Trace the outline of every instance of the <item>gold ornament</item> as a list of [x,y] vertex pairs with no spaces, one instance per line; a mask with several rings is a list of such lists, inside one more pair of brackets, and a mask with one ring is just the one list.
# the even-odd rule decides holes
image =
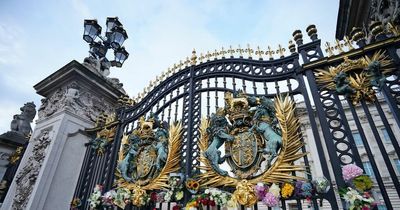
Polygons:
[[143,205],[145,204],[144,200],[146,196],[147,197],[146,191],[141,188],[141,187],[137,185],[132,189],[132,193],[131,200],[133,205],[138,207]]
[[239,204],[246,206],[253,206],[257,201],[257,197],[255,193],[254,189],[251,183],[250,183],[246,180],[242,180],[237,184],[236,189],[233,194],[233,195]]

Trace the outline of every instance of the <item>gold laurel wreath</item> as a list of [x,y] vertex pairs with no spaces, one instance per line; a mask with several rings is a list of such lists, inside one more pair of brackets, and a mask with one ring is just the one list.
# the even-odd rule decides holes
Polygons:
[[[353,70],[360,69],[364,69],[368,67],[373,61],[377,61],[380,63],[381,67],[380,67],[383,74],[389,73],[395,69],[390,66],[394,63],[389,57],[385,55],[385,51],[379,50],[372,55],[372,57],[366,56],[360,58],[355,60],[352,60],[345,57],[343,62],[337,66],[333,67],[329,67],[328,70],[322,69],[317,69],[315,74],[317,83],[321,84],[321,86],[330,90],[335,90],[336,86],[334,79],[338,73],[343,72],[345,73]],[[358,90],[360,85],[369,83],[369,79],[364,71],[360,77],[366,78],[362,81],[358,78],[354,78],[353,76],[349,75],[349,82],[352,87]]]
[[[304,144],[301,140],[300,127],[299,121],[295,115],[295,108],[294,103],[288,96],[284,98],[280,97],[276,97],[274,101],[275,105],[276,114],[282,133],[282,143],[281,150],[276,160],[270,168],[261,174],[251,179],[246,180],[250,183],[254,185],[259,182],[266,183],[281,183],[286,182],[291,179],[294,180],[305,180],[305,178],[294,175],[291,173],[298,171],[305,171],[306,167],[302,165],[295,165],[293,162],[307,155],[307,153],[298,153]],[[209,161],[203,155],[208,146],[208,141],[209,137],[206,131],[207,127],[209,127],[209,122],[207,119],[203,118],[201,122],[200,131],[201,136],[198,144],[201,152],[200,159],[201,164],[198,169],[205,171],[199,175],[199,179],[202,186],[216,187],[223,186],[229,186],[234,187],[243,180],[241,180],[228,176],[223,176],[214,171]]]
[[[161,171],[158,176],[151,180],[149,183],[142,186],[138,186],[138,184],[126,182],[123,178],[118,178],[117,184],[119,188],[126,188],[130,190],[138,188],[138,187],[143,190],[167,189],[169,187],[167,183],[169,178],[169,174],[176,172],[180,169],[180,157],[182,137],[182,127],[181,123],[177,123],[170,126],[169,132],[168,147],[168,154],[165,165]],[[127,137],[124,136],[122,141],[127,143]],[[122,151],[119,152],[122,153]],[[121,153],[120,156],[121,159]]]

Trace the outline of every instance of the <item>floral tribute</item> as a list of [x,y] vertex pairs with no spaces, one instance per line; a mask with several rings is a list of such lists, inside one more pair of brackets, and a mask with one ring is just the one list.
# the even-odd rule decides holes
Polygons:
[[164,202],[170,202],[174,201],[177,202],[181,201],[184,195],[183,190],[183,182],[181,176],[170,176],[169,181],[168,179],[169,189],[157,192],[154,191],[149,194],[144,190],[140,188],[135,188],[131,190],[124,188],[117,188],[103,193],[103,186],[97,184],[93,192],[88,200],[90,205],[93,210],[101,206],[116,206],[124,209],[127,204],[131,203],[136,206],[143,206],[149,203],[150,201],[159,203]]
[[339,193],[342,199],[347,203],[350,210],[366,210],[373,209],[376,205],[375,201],[370,191],[373,185],[372,179],[368,176],[363,174],[363,169],[354,164],[350,164],[342,167],[342,174],[347,186],[347,187],[339,189]]
[[[92,209],[95,209],[101,206],[117,206],[124,209],[126,205],[130,203],[136,206],[142,206],[152,202],[156,203],[169,202],[179,202],[183,199],[184,193],[184,186],[193,196],[186,205],[177,204],[174,209],[182,209],[189,210],[204,209],[204,206],[218,206],[229,209],[237,209],[240,203],[238,199],[242,199],[243,196],[238,196],[237,193],[231,193],[215,188],[200,189],[200,185],[198,181],[193,179],[187,179],[185,183],[180,176],[171,176],[168,181],[169,185],[169,189],[158,192],[154,191],[148,194],[143,190],[139,188],[130,190],[123,188],[114,189],[104,193],[102,185],[97,185],[89,198],[89,202]],[[330,188],[330,183],[325,177],[317,178],[310,182],[298,181],[294,183],[287,182],[279,185],[277,184],[268,185],[261,183],[251,187],[251,192],[247,192],[256,196],[256,202],[260,201],[269,207],[274,207],[279,205],[281,199],[302,198],[309,199],[318,195],[328,192]],[[363,177],[353,180],[360,189],[365,189],[370,186]]]
[[311,197],[315,197],[319,194],[322,194],[328,192],[330,188],[330,182],[326,178],[323,177],[314,179],[311,183],[302,181],[298,181],[294,183],[287,182],[280,185],[276,184],[272,184],[271,186],[265,185],[262,183],[258,183],[254,188],[256,194],[259,201],[263,201],[262,202],[269,207],[274,207],[279,205],[281,199],[299,198],[303,198],[310,199]]

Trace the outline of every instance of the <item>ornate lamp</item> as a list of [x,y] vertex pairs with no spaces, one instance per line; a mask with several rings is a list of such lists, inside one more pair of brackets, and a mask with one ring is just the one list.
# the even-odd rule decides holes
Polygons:
[[115,50],[121,47],[123,43],[128,37],[126,31],[120,26],[115,26],[111,31],[110,39],[111,47]]
[[114,51],[115,59],[115,66],[120,67],[123,65],[124,61],[128,58],[129,54],[125,49],[124,47],[118,49]]
[[109,38],[110,38],[111,33],[113,28],[117,26],[120,27],[122,27],[122,23],[118,20],[118,17],[108,17],[106,21],[106,27],[107,25],[106,33],[106,37]]
[[[101,36],[101,26],[98,25],[97,20],[84,20],[84,30],[83,39],[89,43],[90,49],[90,55],[87,59],[86,57],[84,62],[89,64],[93,67],[104,76],[107,76],[109,73],[109,68],[112,66],[121,67],[127,58],[128,58],[129,54],[122,45],[128,37],[126,32],[123,28],[123,26],[117,17],[108,17],[106,23],[107,26],[105,36]],[[109,61],[106,56],[108,49],[113,49],[114,51],[115,60]]]
[[101,27],[97,22],[97,20],[93,19],[95,20],[84,20],[84,33],[83,38],[86,42],[91,43],[92,43],[101,32]]

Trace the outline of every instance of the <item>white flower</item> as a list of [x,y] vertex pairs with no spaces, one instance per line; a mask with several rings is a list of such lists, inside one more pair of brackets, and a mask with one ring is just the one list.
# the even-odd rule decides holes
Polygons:
[[210,190],[208,189],[206,189],[205,192],[205,194],[209,194]]
[[263,187],[264,185],[264,184],[260,182],[256,184],[258,185],[257,186]]
[[273,183],[269,189],[269,192],[273,194],[274,196],[279,198],[280,196],[280,190],[279,186],[274,183],[274,185]]
[[357,200],[363,200],[363,197],[355,190],[351,188],[347,188],[350,190],[343,196],[343,199],[350,202],[350,203],[354,203],[356,199]]
[[167,202],[169,202],[171,199],[173,192],[171,191],[167,191],[167,192],[164,197],[164,200]]

